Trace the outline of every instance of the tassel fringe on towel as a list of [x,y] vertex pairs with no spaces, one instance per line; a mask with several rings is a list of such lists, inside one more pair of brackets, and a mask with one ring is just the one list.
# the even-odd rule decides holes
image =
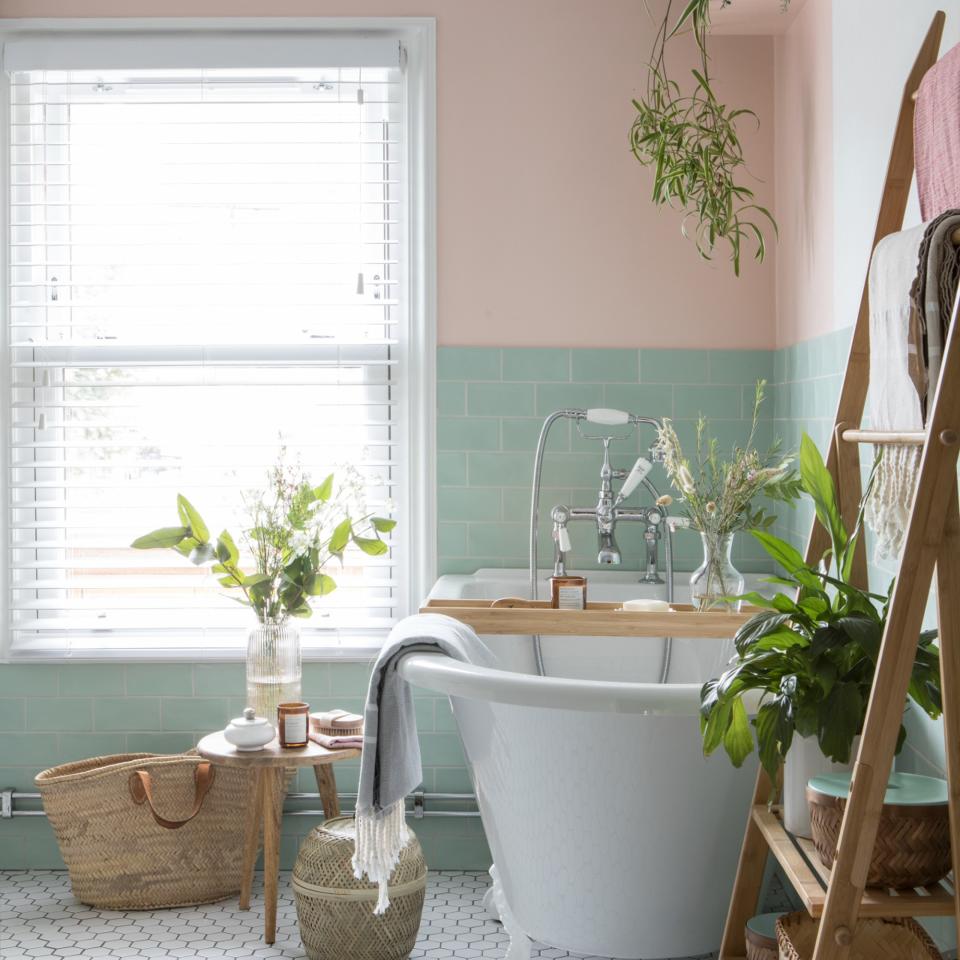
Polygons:
[[401,800],[382,811],[358,811],[356,815],[356,835],[355,850],[352,862],[355,877],[361,880],[365,878],[370,882],[378,885],[379,891],[374,913],[378,915],[383,914],[389,906],[388,883],[397,865],[402,851],[409,841],[409,833],[405,820],[405,802]]
[[883,450],[882,457],[878,465],[871,493],[867,501],[865,512],[866,524],[875,535],[874,553],[877,559],[895,558],[899,555],[908,524],[921,453],[918,447],[893,445]]

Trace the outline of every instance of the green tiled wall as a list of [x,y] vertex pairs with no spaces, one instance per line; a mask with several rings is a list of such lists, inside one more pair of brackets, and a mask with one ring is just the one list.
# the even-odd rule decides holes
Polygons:
[[[33,776],[45,767],[93,756],[127,752],[173,753],[192,748],[204,733],[221,728],[244,708],[244,667],[240,664],[72,664],[0,664],[0,786],[33,792]],[[423,789],[427,792],[472,793],[448,700],[418,690],[415,700],[424,766]],[[423,844],[429,864],[439,869],[484,868],[490,861],[479,818],[425,818],[412,824]],[[314,707],[337,706],[356,711],[361,709],[369,674],[368,663],[305,663],[302,694]],[[53,834],[44,818],[22,817],[0,822],[0,868],[62,867]],[[319,818],[286,816],[283,827],[283,864],[291,867],[300,841]],[[347,759],[335,765],[338,786],[344,793],[356,793],[359,762]],[[316,793],[312,771],[300,771],[297,790]],[[301,802],[302,808],[317,809],[318,800]],[[463,805],[447,804],[448,809],[464,809]]]
[[[533,453],[544,417],[560,407],[613,407],[641,415],[674,418],[683,443],[692,445],[696,419],[702,412],[710,417],[713,432],[726,447],[746,438],[756,379],[773,380],[773,351],[449,348],[438,350],[438,452],[439,564],[441,573],[467,573],[481,567],[526,567]],[[553,561],[548,512],[555,503],[592,507],[598,494],[601,445],[583,438],[569,421],[560,421],[553,427],[544,462],[541,508],[540,559],[545,567]],[[587,524],[572,525],[573,566],[595,569],[596,533]],[[613,465],[629,469],[638,454],[646,452],[653,439],[652,431],[646,428],[613,447]],[[626,566],[638,568],[644,554],[641,525],[622,524],[617,535]],[[678,570],[693,570],[703,556],[696,534],[679,532],[675,545]],[[748,538],[737,538],[737,566],[746,571],[768,569],[766,558]],[[765,406],[766,421],[761,425],[761,444],[771,438],[772,395]],[[650,477],[662,493],[670,489],[659,465]],[[627,505],[649,501],[641,490]]]
[[[439,350],[438,433],[439,558],[441,572],[471,572],[481,566],[525,566],[532,457],[542,418],[558,406],[611,406],[646,415],[675,417],[682,437],[691,442],[695,417],[702,411],[712,417],[714,430],[728,446],[744,437],[754,381],[773,376],[772,352],[443,348]],[[32,790],[33,775],[47,766],[95,755],[129,751],[174,752],[192,747],[203,733],[221,727],[243,707],[243,664],[108,664],[0,665],[0,786]],[[448,701],[418,690],[416,698],[426,792],[469,793],[471,789]],[[584,440],[565,422],[553,432],[544,469],[544,509],[558,502],[587,506],[595,502],[600,461],[599,443]],[[414,824],[431,865],[438,868],[484,868],[490,857],[478,818],[426,818]],[[369,663],[308,663],[304,669],[304,694],[314,707],[330,705],[359,710],[366,687]],[[61,865],[54,838],[44,818],[0,819],[0,867]],[[289,816],[284,821],[283,862],[289,867],[298,845],[315,819]],[[646,433],[614,448],[614,465],[628,467],[653,439]],[[678,569],[691,569],[700,561],[699,544],[694,534],[678,534]],[[574,530],[575,563],[591,567],[596,535],[585,528]],[[621,529],[619,536],[626,563],[637,567],[641,556],[640,529]],[[738,564],[745,570],[766,568],[762,557],[741,537]],[[336,768],[342,791],[356,792],[358,765],[347,760]],[[299,790],[315,792],[310,772],[300,774]],[[541,541],[543,562],[550,563],[549,530]],[[658,466],[653,480],[664,492],[668,487]]]

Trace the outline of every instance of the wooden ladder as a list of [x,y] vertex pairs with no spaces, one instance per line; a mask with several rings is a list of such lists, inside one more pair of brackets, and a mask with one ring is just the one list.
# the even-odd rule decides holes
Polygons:
[[[748,819],[719,960],[741,960],[745,955],[744,925],[756,912],[768,851],[774,854],[811,916],[820,918],[813,960],[846,960],[858,918],[954,915],[960,924],[960,649],[960,510],[958,506],[957,466],[960,436],[960,337],[956,324],[960,294],[955,301],[936,394],[924,433],[888,433],[860,430],[869,380],[869,302],[865,281],[826,465],[834,476],[845,521],[852,526],[861,496],[859,444],[912,444],[923,447],[914,500],[847,802],[833,870],[823,869],[811,844],[788,833],[768,803],[772,785],[761,769]],[[918,638],[935,569],[937,578],[941,669],[954,888],[945,883],[914,891],[891,891],[864,888],[892,764]],[[914,166],[913,122],[915,94],[925,73],[936,62],[945,20],[944,12],[936,13],[905,85],[874,237],[874,244],[902,227]],[[806,552],[807,563],[817,562],[829,545],[827,533],[815,519]],[[858,545],[852,579],[857,586],[867,587],[866,555],[862,537]]]

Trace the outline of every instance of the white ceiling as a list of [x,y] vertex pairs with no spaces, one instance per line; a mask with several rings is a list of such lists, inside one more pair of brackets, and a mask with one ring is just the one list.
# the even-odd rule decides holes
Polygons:
[[795,17],[806,0],[791,0],[787,12],[781,11],[781,0],[732,0],[728,6],[722,8],[721,0],[712,0],[713,5],[712,22],[712,32],[719,35],[765,35],[783,33]]

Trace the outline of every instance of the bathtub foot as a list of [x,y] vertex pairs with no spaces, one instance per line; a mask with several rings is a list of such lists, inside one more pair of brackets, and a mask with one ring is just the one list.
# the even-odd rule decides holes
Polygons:
[[500,920],[510,938],[510,943],[503,960],[531,960],[531,940],[519,927],[505,898],[496,865],[492,865],[489,872],[492,880],[492,884],[484,896],[482,902],[485,909]]

